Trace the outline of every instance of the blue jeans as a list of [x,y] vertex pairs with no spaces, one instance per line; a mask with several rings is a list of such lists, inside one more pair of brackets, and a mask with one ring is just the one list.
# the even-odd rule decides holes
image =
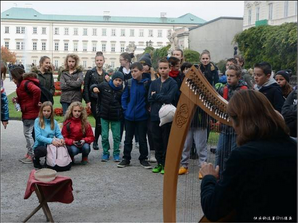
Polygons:
[[70,104],[70,103],[61,102],[61,103],[63,110],[63,114],[64,116],[66,112]]
[[86,143],[85,142],[81,148],[79,148],[73,145],[70,146],[68,150],[70,154],[70,156],[74,157],[76,155],[79,153],[82,153],[82,158],[87,157],[88,157],[88,156],[90,152],[90,144]]
[[232,150],[233,150],[237,147],[236,140],[236,134],[237,133],[233,132],[226,134],[222,132],[220,134],[218,143],[216,151],[216,165],[219,165],[219,171],[220,177],[225,168],[225,164]]

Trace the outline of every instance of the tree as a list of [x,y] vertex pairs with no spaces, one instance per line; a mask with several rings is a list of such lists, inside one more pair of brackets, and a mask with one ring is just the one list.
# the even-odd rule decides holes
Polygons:
[[184,52],[184,58],[185,58],[184,60],[190,63],[197,64],[200,62],[200,53],[199,53],[196,51],[188,49],[185,49]]
[[10,50],[3,46],[1,46],[1,60],[6,63],[8,62],[15,63],[16,61],[16,53],[14,52],[10,52]]
[[270,63],[274,72],[283,69],[290,69],[293,71],[293,75],[297,73],[297,23],[285,23],[278,26],[266,26],[253,27],[243,31],[235,36],[233,42],[238,44],[239,49],[241,53],[245,59],[245,68],[252,68],[254,64],[260,62],[265,61]]

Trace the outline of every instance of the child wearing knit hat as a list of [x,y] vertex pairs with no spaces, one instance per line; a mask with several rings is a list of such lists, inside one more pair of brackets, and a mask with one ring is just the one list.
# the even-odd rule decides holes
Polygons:
[[281,88],[282,89],[282,93],[285,99],[286,99],[288,95],[292,92],[293,88],[292,87],[289,83],[291,74],[291,70],[281,70],[277,72],[274,78]]
[[95,93],[98,93],[99,95],[98,105],[100,116],[102,131],[101,129],[102,139],[102,147],[103,149],[102,162],[108,162],[110,155],[109,148],[110,150],[109,137],[109,127],[110,125],[113,137],[113,157],[115,162],[120,162],[120,152],[119,148],[120,142],[120,127],[121,123],[120,122],[123,117],[123,112],[121,104],[121,98],[123,91],[123,85],[124,77],[123,73],[117,71],[112,75],[112,79],[108,82],[104,82],[97,84],[91,85],[90,90]]

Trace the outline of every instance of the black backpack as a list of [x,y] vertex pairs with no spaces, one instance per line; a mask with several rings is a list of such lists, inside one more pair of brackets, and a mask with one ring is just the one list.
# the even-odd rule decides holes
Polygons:
[[53,96],[48,89],[47,90],[44,86],[40,85],[37,85],[33,82],[29,80],[28,79],[25,83],[25,91],[29,94],[31,93],[28,90],[28,86],[27,86],[29,82],[32,82],[33,83],[40,88],[41,92],[41,96],[40,101],[42,103],[46,101],[51,101],[52,104],[54,104]]

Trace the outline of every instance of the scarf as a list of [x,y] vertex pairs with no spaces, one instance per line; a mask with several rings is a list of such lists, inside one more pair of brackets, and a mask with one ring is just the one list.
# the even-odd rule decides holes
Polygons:
[[179,70],[177,71],[173,71],[172,69],[169,73],[169,76],[173,78],[177,77],[179,75],[180,71]]
[[117,87],[113,84],[113,80],[110,80],[109,83],[109,85],[113,90],[118,91],[122,89],[122,85],[118,87]]

